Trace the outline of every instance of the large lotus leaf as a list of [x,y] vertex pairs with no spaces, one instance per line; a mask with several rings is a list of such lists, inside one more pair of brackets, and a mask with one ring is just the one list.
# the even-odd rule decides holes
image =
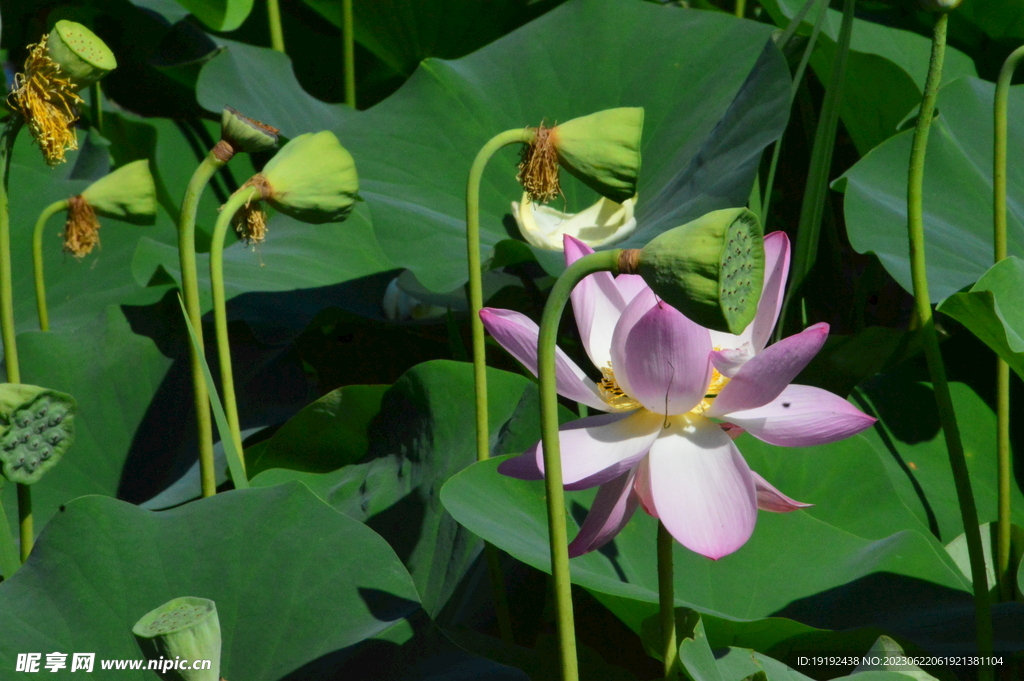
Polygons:
[[[200,104],[212,112],[229,100],[250,115],[278,124],[286,137],[330,127],[357,159],[362,196],[368,201],[381,248],[396,265],[412,269],[423,284],[435,291],[450,291],[465,282],[465,184],[469,166],[483,143],[502,130],[562,121],[616,106],[644,106],[645,122],[637,215],[641,227],[625,245],[641,245],[657,234],[714,209],[745,204],[761,150],[781,133],[789,114],[789,74],[783,59],[769,39],[770,27],[715,13],[684,10],[625,0],[573,0],[465,58],[453,61],[427,59],[398,92],[366,112],[353,112],[301,96],[284,60],[266,50],[233,47],[204,66],[196,91]],[[491,162],[481,189],[482,244],[485,251],[509,235],[503,222],[522,193],[514,178],[515,149],[505,149]],[[566,176],[564,208],[573,212],[592,203],[596,194]]]
[[[364,525],[332,509],[298,483],[269,488],[232,491],[169,511],[152,512],[109,498],[89,496],[73,501],[45,528],[27,564],[0,587],[0,625],[5,633],[0,645],[0,662],[9,678],[33,678],[13,672],[18,652],[96,652],[95,671],[100,671],[102,659],[139,659],[143,658],[130,629],[144,613],[173,598],[188,594],[216,601],[222,633],[222,674],[227,678],[274,681],[328,654],[376,635],[418,608],[418,596],[409,576],[388,544]],[[121,671],[119,679],[152,679],[152,672]]]
[[[321,474],[281,469],[268,470],[252,478],[253,486],[277,484],[286,480],[300,480],[332,506],[354,518],[362,520],[382,534],[402,557],[419,589],[425,609],[432,615],[438,613],[481,549],[480,541],[454,521],[437,498],[442,484],[476,460],[472,366],[467,363],[438,360],[417,365],[405,373],[382,398],[379,411],[366,432],[368,447],[364,462]],[[494,454],[523,450],[539,437],[537,392],[527,378],[498,370],[488,369],[489,423]],[[311,429],[300,437],[293,434],[292,450],[301,450],[302,438],[318,439],[321,434]],[[338,428],[342,414],[336,420],[321,420],[321,428]],[[352,423],[365,423],[362,414],[352,413]],[[309,466],[297,461],[296,468]]]
[[[353,0],[353,17],[356,40],[399,74],[410,75],[422,59],[429,57],[454,58],[463,56],[506,34],[513,28],[557,4],[563,0],[495,0],[485,3],[474,0]],[[308,5],[336,26],[342,27],[342,3],[331,0],[305,0]]]
[[[861,19],[855,19],[840,111],[844,125],[860,152],[864,154],[897,132],[897,127],[907,114],[919,104],[929,62],[931,46],[927,38],[912,32]],[[810,64],[821,82],[829,82],[841,20],[842,12],[828,9]],[[953,47],[946,50],[942,83],[947,83],[959,77],[976,75],[973,59]],[[785,26],[804,4],[804,0],[767,0],[763,5],[777,25]],[[802,32],[809,33],[818,13],[817,6],[805,17]]]
[[[929,284],[932,301],[937,302],[976,282],[993,263],[992,209],[993,83],[969,77],[951,82],[939,91],[938,114],[932,125],[927,152],[924,185],[924,222]],[[887,270],[907,291],[911,291],[906,215],[906,189],[912,130],[895,136],[873,150],[838,180],[835,188],[845,192],[844,209],[849,239],[856,251],[875,253]],[[1024,255],[1024,164],[1014,161],[1013,150],[1024,149],[1024,126],[1015,112],[1024,111],[1024,88],[1015,87],[1010,90],[1008,189],[1008,244],[1011,255]]]
[[253,0],[176,0],[184,7],[213,31],[232,31],[236,29],[245,21],[252,9]]
[[[164,419],[160,414],[147,414],[171,363],[150,339],[133,334],[121,310],[111,305],[90,323],[74,331],[26,332],[18,335],[22,380],[68,393],[76,397],[79,411],[76,417],[76,439],[59,464],[32,490],[35,527],[38,532],[61,505],[79,496],[93,494],[116,496],[124,483],[125,462],[133,455],[139,457],[154,442],[138,429],[146,417]],[[6,493],[4,500],[9,520],[15,524],[17,516],[14,493]],[[147,451],[144,456],[153,460],[153,452]]]
[[965,0],[957,10],[955,16],[959,19],[972,23],[994,39],[1019,39],[1024,37],[1024,6],[1014,0]]
[[[889,581],[909,603],[941,598],[959,599],[967,586],[939,544],[912,528],[875,541],[864,539],[803,512],[783,515],[762,513],[752,538],[737,552],[714,563],[675,544],[674,551],[676,603],[732,619],[761,619],[818,594],[842,594],[842,587],[856,581],[864,588],[874,580]],[[442,501],[455,518],[474,532],[517,558],[541,570],[550,570],[543,484],[501,476],[496,470],[499,460],[477,463],[452,478],[442,490]],[[658,602],[655,550],[656,521],[640,511],[607,547],[571,561],[573,581],[589,589],[643,601]],[[867,595],[850,593],[849,610],[841,615],[854,626],[880,604],[857,603]],[[571,518],[581,518],[593,500],[594,491],[566,493]],[[897,602],[887,602],[885,607],[896,608]]]
[[1017,257],[1010,257],[995,265],[979,279],[969,292],[954,294],[944,301],[939,310],[957,320],[984,342],[1016,371],[1020,376],[1024,378],[1024,261]]

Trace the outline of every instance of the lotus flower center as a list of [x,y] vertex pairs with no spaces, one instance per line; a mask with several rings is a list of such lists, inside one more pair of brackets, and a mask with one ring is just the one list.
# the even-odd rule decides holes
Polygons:
[[[723,375],[715,368],[713,368],[712,376],[705,392],[705,397],[692,411],[698,414],[702,414],[708,410],[712,405],[715,398],[731,379]],[[718,351],[722,349],[716,346],[713,350]]]
[[634,410],[642,406],[640,402],[631,397],[624,392],[617,382],[610,361],[607,366],[602,368],[602,378],[598,385],[599,391],[602,398],[605,402],[618,411]]

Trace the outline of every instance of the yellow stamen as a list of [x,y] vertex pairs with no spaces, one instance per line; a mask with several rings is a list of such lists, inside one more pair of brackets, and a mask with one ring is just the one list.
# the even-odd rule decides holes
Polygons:
[[534,202],[546,203],[562,193],[560,186],[557,151],[552,138],[552,130],[541,125],[537,127],[534,141],[522,148],[521,159],[518,168],[517,179]]
[[624,411],[636,409],[641,406],[640,402],[631,397],[624,392],[616,381],[610,361],[607,366],[601,369],[603,378],[598,384],[599,391],[603,400],[618,411]]
[[258,203],[251,206],[247,203],[244,207],[239,210],[233,218],[233,223],[236,230],[245,241],[247,245],[254,245],[264,241],[266,233],[266,214]]
[[65,251],[72,253],[79,260],[89,253],[100,243],[99,234],[100,224],[93,209],[81,195],[68,198],[68,209],[63,238]]
[[39,43],[29,46],[29,54],[24,64],[24,73],[15,74],[14,88],[8,99],[8,103],[19,111],[24,118],[34,138],[42,150],[47,164],[53,166],[65,161],[65,151],[77,149],[77,137],[73,124],[78,118],[77,105],[83,101],[77,94],[70,80],[60,77],[60,68],[48,55],[46,45],[48,36],[44,35]]

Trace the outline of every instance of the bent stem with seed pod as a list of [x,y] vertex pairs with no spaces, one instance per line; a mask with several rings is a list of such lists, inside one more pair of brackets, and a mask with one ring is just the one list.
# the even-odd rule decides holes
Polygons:
[[[1013,572],[1010,560],[1011,548],[1011,489],[1012,467],[1010,437],[1010,367],[1002,358],[997,358],[997,518],[995,574],[1001,600],[1012,600],[1014,592]],[[1024,47],[1019,47],[1006,59],[997,80],[994,99],[994,164],[993,175],[994,221],[994,261],[998,263],[1007,257],[1007,190],[1006,186],[1007,158],[1007,119],[1009,90],[1013,75],[1024,54]]]
[[240,425],[235,392],[226,313],[226,302],[223,273],[223,252],[225,236],[235,214],[252,201],[258,201],[263,198],[261,192],[257,187],[249,185],[243,187],[234,193],[222,207],[213,231],[210,249],[210,272],[218,356],[220,368],[223,400],[230,433],[238,453],[243,451]]
[[[941,79],[949,14],[941,13],[935,24],[930,63],[912,143],[907,190],[907,207],[911,270],[916,312],[920,321],[926,359],[933,385],[937,407],[952,470],[969,553],[974,595],[978,652],[982,656],[991,655],[993,648],[993,632],[985,564],[976,507],[960,434],[943,363],[929,295],[925,254],[925,237],[923,219],[923,184],[928,137]],[[984,681],[993,678],[992,666],[980,666],[978,677]]]

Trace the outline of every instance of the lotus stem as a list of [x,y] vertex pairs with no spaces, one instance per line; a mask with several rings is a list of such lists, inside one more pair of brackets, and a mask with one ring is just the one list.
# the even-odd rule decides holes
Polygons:
[[571,264],[555,283],[545,306],[539,331],[538,354],[542,439],[552,576],[556,606],[563,681],[578,681],[578,668],[574,624],[562,471],[560,458],[558,408],[556,385],[556,345],[559,322],[573,288],[587,276],[596,272],[607,271],[617,274],[619,270],[618,257],[622,250],[615,249],[586,255]]
[[344,63],[345,93],[345,103],[352,108],[356,109],[356,96],[354,54],[354,33],[353,0],[342,0],[342,14],[343,22],[342,31]]
[[46,223],[54,214],[68,209],[69,202],[65,199],[53,203],[44,209],[36,222],[33,233],[33,271],[37,311],[41,331],[49,331],[49,323],[45,287],[42,243],[43,231]]
[[736,0],[735,7],[735,17],[743,18],[745,15],[746,0]]
[[283,32],[279,4],[278,0],[267,0],[267,6],[268,20],[272,49],[285,54]]
[[[997,518],[995,574],[1001,600],[1012,600],[1014,594],[1013,573],[1010,561],[1011,547],[1011,502],[1010,497],[1012,470],[1010,439],[1010,367],[1002,358],[997,359]],[[994,207],[994,259],[996,263],[1007,257],[1007,223],[1006,212],[1007,196],[1006,179],[1007,157],[1007,120],[1009,89],[1014,72],[1024,56],[1024,47],[1020,47],[1010,54],[1003,65],[996,84],[994,100],[994,164],[993,175]]]
[[253,200],[259,201],[261,197],[260,190],[251,185],[244,186],[233,194],[222,207],[213,232],[210,250],[210,273],[217,346],[221,377],[223,401],[231,437],[239,454],[243,452],[241,433],[235,392],[228,330],[223,272],[223,252],[225,236],[236,212]]
[[673,551],[674,539],[659,519],[657,534],[657,555],[660,615],[663,639],[664,681],[677,681],[679,677],[678,660],[678,648],[675,618]]
[[[490,451],[488,417],[485,341],[485,330],[479,315],[483,305],[479,226],[479,196],[481,179],[488,160],[502,147],[518,143],[530,143],[535,134],[531,129],[519,128],[500,133],[487,142],[478,153],[471,167],[467,183],[466,197],[467,215],[467,246],[471,332],[472,333],[477,461],[488,460]],[[489,565],[499,626],[503,640],[509,643],[513,641],[510,615],[508,611],[503,577],[500,572],[496,549],[488,542],[484,547],[488,555]]]
[[[199,199],[205,187],[218,169],[227,163],[230,156],[219,142],[201,163],[191,178],[183,199],[178,227],[179,251],[183,297],[188,316],[195,330],[200,353],[204,350],[195,248],[195,222]],[[204,378],[199,356],[194,346],[190,343],[190,357],[192,370],[194,399],[197,423],[202,495],[208,497],[216,494],[216,476],[214,466],[213,439],[209,397]]]
[[[950,461],[968,547],[974,594],[978,655],[991,656],[993,649],[993,634],[986,571],[976,507],[961,439],[944,367],[928,289],[923,218],[923,186],[927,143],[941,79],[948,21],[948,14],[939,14],[935,24],[929,68],[913,138],[909,167],[907,197],[911,271],[916,312],[920,320],[926,358],[933,385],[938,412]],[[987,681],[993,678],[992,666],[980,666],[979,679]]]

